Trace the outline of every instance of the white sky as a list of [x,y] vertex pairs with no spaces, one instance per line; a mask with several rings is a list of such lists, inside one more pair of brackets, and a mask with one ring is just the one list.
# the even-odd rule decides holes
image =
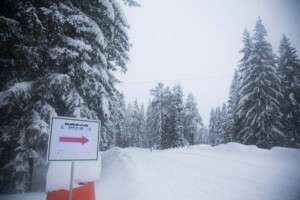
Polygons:
[[199,112],[203,119],[204,124],[208,126],[210,110],[227,101],[231,82],[233,74],[242,55],[238,53],[243,45],[241,41],[243,32],[246,26],[252,35],[258,17],[261,17],[269,35],[267,39],[273,45],[273,50],[276,54],[283,32],[290,39],[292,46],[296,47],[299,56],[300,46],[300,0],[173,0],[138,0],[142,8],[125,8],[125,14],[131,26],[129,32],[130,40],[133,46],[130,53],[131,60],[128,66],[128,71],[124,74],[118,74],[117,77],[124,83],[117,85],[118,90],[123,91],[127,103],[132,102],[136,99],[146,107],[151,97],[150,90],[154,88],[159,81],[171,87],[176,83],[180,82],[185,96],[189,93],[193,93],[197,101]]

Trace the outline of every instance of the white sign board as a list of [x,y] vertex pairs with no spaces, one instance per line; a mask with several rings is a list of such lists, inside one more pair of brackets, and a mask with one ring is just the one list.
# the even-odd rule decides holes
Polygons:
[[77,161],[98,160],[99,139],[100,125],[100,121],[88,120],[84,120],[72,118],[58,117],[52,117],[51,122],[49,142],[48,149],[48,161]]

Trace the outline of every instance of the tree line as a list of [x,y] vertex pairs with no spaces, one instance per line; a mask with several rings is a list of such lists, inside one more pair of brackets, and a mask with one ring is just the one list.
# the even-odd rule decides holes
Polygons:
[[117,104],[118,109],[112,115],[113,121],[112,119],[106,129],[108,138],[106,149],[116,146],[123,147],[134,147],[153,148],[164,149],[192,145],[207,142],[207,132],[202,122],[202,119],[199,113],[195,99],[193,94],[188,94],[186,99],[184,102],[182,89],[179,84],[175,85],[171,89],[159,82],[156,87],[150,91],[152,98],[149,102],[146,111],[143,104],[139,105],[136,99],[132,104],[130,102],[126,107],[123,95],[121,95]]
[[256,24],[252,38],[247,28],[243,34],[243,48],[239,51],[243,55],[235,72],[231,85],[228,103],[211,110],[210,116],[209,133],[209,138],[210,144],[215,145],[222,143],[233,142],[237,142],[249,145],[256,145],[263,148],[270,148],[276,146],[300,148],[300,62],[298,58],[296,49],[292,46],[288,38],[283,34],[278,51],[279,55],[274,54],[270,43],[266,40],[267,32],[260,17]]

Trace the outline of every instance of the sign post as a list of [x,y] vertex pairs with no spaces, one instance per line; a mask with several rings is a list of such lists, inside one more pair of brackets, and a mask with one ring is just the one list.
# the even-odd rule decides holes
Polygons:
[[69,196],[69,200],[72,200],[72,194],[73,186],[74,172],[74,162],[72,162],[71,166],[71,170],[70,183]]
[[99,139],[100,127],[100,121],[92,120],[87,120],[71,118],[61,117],[52,117],[51,121],[47,160],[51,162],[54,161],[71,161],[70,191],[69,192],[69,200],[72,200],[72,194],[74,173],[74,169],[75,161],[94,161],[98,160]]

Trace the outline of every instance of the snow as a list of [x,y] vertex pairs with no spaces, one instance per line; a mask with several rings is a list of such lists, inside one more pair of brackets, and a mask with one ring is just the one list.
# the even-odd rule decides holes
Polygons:
[[127,18],[121,5],[118,1],[113,1],[113,3],[118,13],[119,11],[120,18],[124,24],[122,24],[126,27],[129,27],[129,23]]
[[40,8],[42,12],[46,15],[51,13],[52,11],[50,9],[43,7]]
[[[61,189],[64,189],[69,190],[70,179],[71,169],[71,162],[51,162],[49,167],[48,170],[47,176],[46,191],[53,191]],[[73,188],[80,187],[79,183],[83,182],[89,182],[94,181],[99,179],[101,170],[101,159],[97,160],[99,161],[87,161],[75,162],[74,173],[74,181]]]
[[78,57],[80,55],[77,52],[64,48],[55,47],[55,48],[50,49],[49,53],[51,58],[54,60],[58,59],[65,54],[67,54],[69,57],[74,59]]
[[104,115],[109,118],[110,114],[109,105],[109,101],[108,100],[104,95],[101,100],[102,108]]
[[56,111],[55,110],[51,105],[46,102],[43,102],[43,103],[40,101],[35,105],[40,106],[41,106],[41,110],[40,111],[43,117],[44,116],[49,116],[49,118],[54,117],[58,116],[57,115]]
[[[108,81],[109,79],[109,75],[108,77],[107,71],[102,68],[100,68],[100,73],[102,80],[106,83],[110,81]],[[95,72],[93,73],[96,73],[98,69],[97,70],[95,66],[94,69]]]
[[91,52],[92,50],[92,49],[91,45],[87,44],[84,42],[80,40],[76,39],[74,39],[70,37],[65,36],[64,39],[67,44],[76,48],[80,50],[80,51],[84,51]]
[[100,3],[104,6],[105,6],[107,10],[106,11],[110,20],[113,21],[115,20],[115,16],[114,9],[111,2],[108,0],[100,0]]
[[19,25],[19,22],[11,18],[7,18],[3,16],[0,16],[0,21],[6,21],[8,23],[12,24]]
[[[299,167],[300,163],[300,149],[281,148],[277,147],[270,150],[260,149],[255,146],[250,146],[234,143],[212,147],[208,145],[198,145],[189,147],[165,150],[153,150],[152,153],[149,149],[131,148],[124,149],[118,148],[114,148],[100,154],[102,162],[100,179],[95,182],[96,198],[104,200],[181,200],[183,199],[192,200],[206,199],[204,200],[272,200],[293,200],[300,199],[300,193],[299,189],[300,179]],[[14,200],[17,199],[45,199],[45,193],[30,193],[19,195],[1,195],[0,199]],[[63,163],[59,166],[65,171],[58,174],[48,173],[48,179],[67,179],[64,187],[68,187],[69,174],[70,164]],[[86,179],[85,170],[77,168],[75,172],[77,172],[77,182],[79,173],[82,179]],[[96,171],[100,172],[100,166],[96,166],[93,170],[89,171],[90,175]],[[56,183],[52,188],[59,188]],[[79,165],[76,163],[75,167]]]
[[55,89],[58,90],[67,91],[71,84],[71,80],[70,76],[66,74],[54,73],[49,76],[49,80],[50,79],[49,85]]
[[[67,17],[66,21],[75,27],[77,27],[76,31],[79,33],[86,32],[92,32],[96,37],[95,39],[98,44],[103,47],[105,47],[105,42],[103,33],[96,22],[93,21],[86,16],[82,15],[72,15],[68,17]],[[84,26],[81,25],[84,24],[88,24],[88,27]]]
[[32,87],[33,82],[31,81],[27,81],[29,82],[20,82],[13,85],[8,91],[11,92],[15,92],[13,93],[20,92],[25,93],[25,94],[29,92],[27,91],[30,91]]
[[16,83],[7,90],[0,92],[0,108],[8,104],[7,99],[6,99],[8,95],[14,94],[14,96],[21,96],[22,94],[23,99],[27,99],[31,97],[31,95],[30,93],[32,88],[33,82],[34,81],[27,81],[23,82],[20,82]]
[[96,39],[95,39],[99,45],[100,45],[105,48],[106,47],[103,33],[102,32],[97,23],[93,21],[90,22],[91,26],[91,32],[95,34],[96,35]]
[[[299,191],[300,175],[298,171],[298,167],[300,163],[300,150],[277,148],[270,150],[266,150],[260,149],[254,146],[248,146],[232,143],[211,148],[213,147],[204,145],[196,146],[192,148],[181,148],[162,151],[153,151],[152,153],[148,150],[134,148],[124,149],[120,149],[116,148],[104,153],[102,157],[103,166],[102,171],[101,178],[97,185],[97,194],[105,199],[141,199],[145,200],[156,199],[170,200],[179,199],[255,199],[299,199],[300,195]],[[114,188],[118,188],[117,193]]]

